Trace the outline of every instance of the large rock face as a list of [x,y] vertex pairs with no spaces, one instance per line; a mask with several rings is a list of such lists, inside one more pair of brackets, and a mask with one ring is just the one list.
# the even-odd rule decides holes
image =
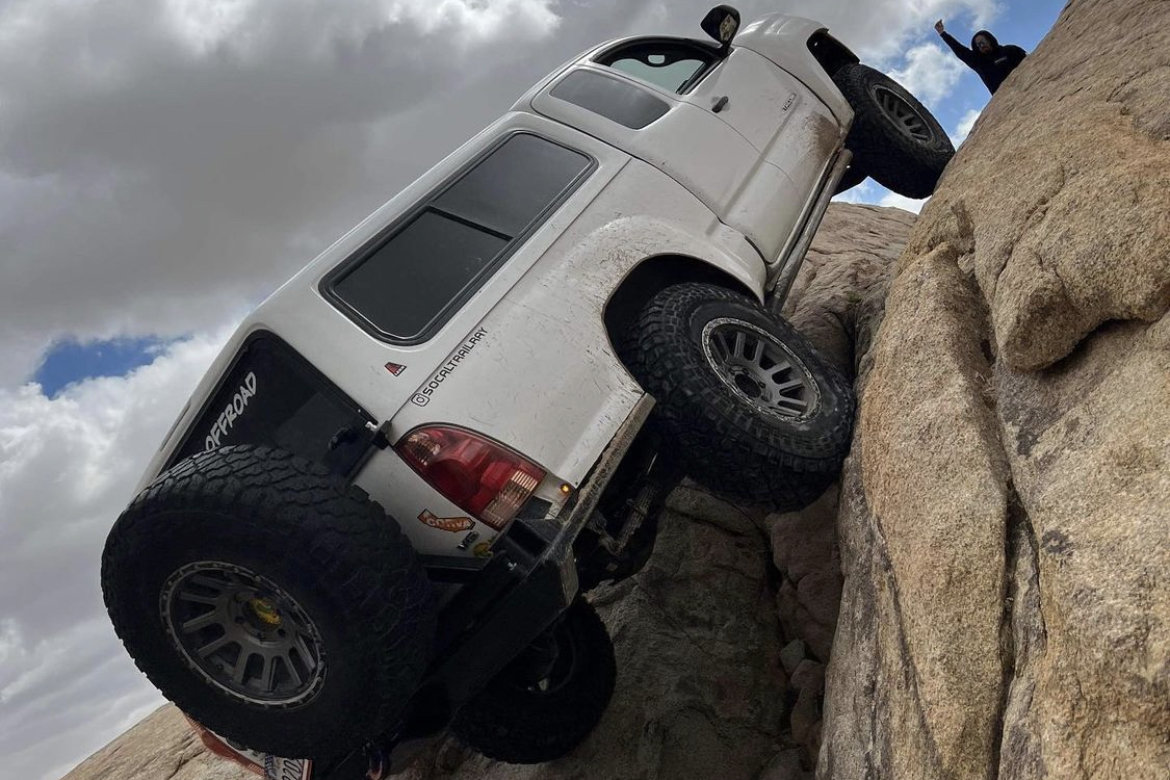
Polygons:
[[1050,35],[993,100],[925,209],[900,260],[864,386],[857,437],[843,487],[840,528],[846,584],[828,680],[825,735],[817,775],[824,778],[1165,778],[1170,771],[1170,276],[1170,2],[1073,0]]
[[1069,355],[1086,336],[1108,320],[1158,321],[1170,304],[1170,243],[1170,111],[1170,60],[1166,2],[1144,0],[1072,0],[1045,41],[1018,69],[983,114],[972,137],[949,168],[912,241],[909,257],[923,256],[933,247],[949,246],[975,281],[988,309],[999,360],[1015,369],[1042,369]]

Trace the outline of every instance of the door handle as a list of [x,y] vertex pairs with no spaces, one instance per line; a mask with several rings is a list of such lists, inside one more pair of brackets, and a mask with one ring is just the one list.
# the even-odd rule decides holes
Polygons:
[[729,105],[729,100],[728,96],[723,96],[716,99],[712,107],[712,111],[715,113],[719,113],[725,109]]

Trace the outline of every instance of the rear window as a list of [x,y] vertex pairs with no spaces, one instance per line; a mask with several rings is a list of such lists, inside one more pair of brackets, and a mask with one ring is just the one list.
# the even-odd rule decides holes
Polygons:
[[357,440],[372,418],[326,379],[285,343],[271,334],[263,333],[250,338],[168,466],[201,452],[231,445],[246,444],[275,446],[319,463],[333,462],[341,453],[336,451],[349,442]]
[[361,254],[343,264],[326,278],[322,289],[333,302],[373,334],[393,343],[412,344],[426,340],[465,302],[581,182],[595,164],[591,157],[529,133],[512,134],[447,186],[428,199]]

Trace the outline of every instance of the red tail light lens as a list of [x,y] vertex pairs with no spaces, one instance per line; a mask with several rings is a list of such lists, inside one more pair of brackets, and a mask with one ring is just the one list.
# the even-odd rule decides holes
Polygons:
[[492,441],[465,430],[437,426],[418,429],[405,437],[394,447],[399,455],[422,477],[453,503],[496,530],[500,530],[512,519],[545,477],[544,471],[519,455]]

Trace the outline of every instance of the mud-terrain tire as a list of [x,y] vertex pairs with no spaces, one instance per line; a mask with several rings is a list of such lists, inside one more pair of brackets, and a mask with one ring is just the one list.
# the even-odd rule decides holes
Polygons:
[[745,295],[709,284],[686,283],[663,289],[644,307],[621,353],[632,374],[657,401],[655,415],[690,476],[719,494],[789,510],[809,505],[836,478],[848,449],[855,405],[852,390],[844,376],[820,358],[813,347],[792,326]]
[[114,628],[140,669],[178,707],[207,728],[256,750],[290,757],[325,758],[356,749],[394,723],[420,680],[430,658],[436,614],[434,594],[410,544],[392,519],[360,489],[346,485],[321,466],[281,450],[252,446],[232,446],[196,455],[164,473],[133,500],[111,529],[103,554],[101,579],[104,598]]
[[861,64],[849,64],[839,69],[832,78],[855,111],[855,121],[846,140],[846,147],[853,152],[856,166],[880,184],[901,195],[912,198],[924,198],[932,194],[944,170],[954,154],[954,145],[935,117],[909,91],[881,72]]
[[532,675],[522,657],[507,667],[458,712],[451,729],[459,739],[488,758],[515,764],[534,764],[554,760],[567,754],[583,741],[596,726],[610,701],[616,681],[616,665],[612,643],[604,625],[590,604],[578,597],[551,630],[561,651],[542,687],[531,682]]

